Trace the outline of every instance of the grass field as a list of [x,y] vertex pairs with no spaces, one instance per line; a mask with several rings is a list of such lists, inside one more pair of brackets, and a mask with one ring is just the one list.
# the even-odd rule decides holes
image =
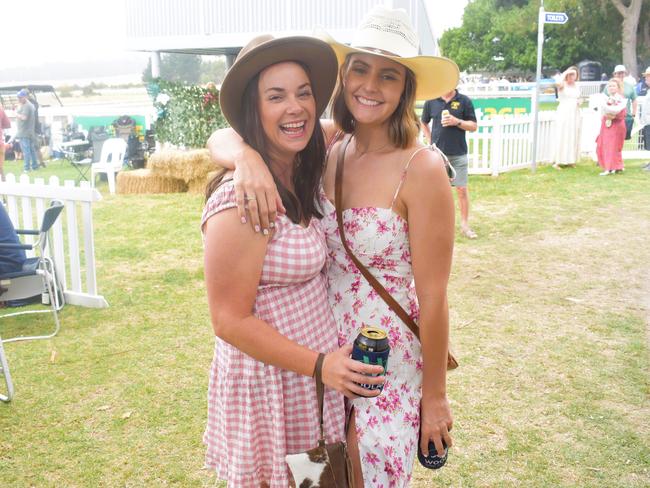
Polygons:
[[[479,240],[457,239],[449,295],[453,347],[462,365],[449,376],[448,388],[455,419],[455,444],[446,467],[436,473],[415,468],[414,487],[650,487],[650,174],[640,170],[641,161],[629,162],[624,174],[600,178],[594,163],[585,161],[576,168],[557,171],[548,167],[490,177],[471,177],[472,217]],[[215,487],[215,479],[203,470],[201,437],[206,415],[206,392],[213,342],[203,283],[202,246],[198,227],[202,198],[194,195],[112,196],[100,185],[105,198],[93,207],[99,290],[107,299],[111,308],[98,310],[67,306],[61,314],[62,330],[55,340],[5,344],[17,392],[13,403],[0,405],[0,487]],[[0,333],[5,337],[48,327],[43,319],[23,318],[0,321]],[[59,162],[38,173],[74,175],[74,170]],[[7,163],[8,171],[19,171],[18,163]]]

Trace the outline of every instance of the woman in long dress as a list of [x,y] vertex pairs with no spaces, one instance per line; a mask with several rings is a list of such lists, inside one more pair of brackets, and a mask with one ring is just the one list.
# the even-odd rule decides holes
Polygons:
[[[334,122],[322,121],[331,148],[323,176],[320,199],[324,212],[324,228],[331,261],[328,267],[328,296],[339,330],[339,344],[351,344],[363,325],[375,325],[387,331],[391,349],[383,392],[378,398],[353,398],[353,426],[347,438],[351,456],[361,463],[363,480],[357,470],[357,486],[378,487],[407,487],[418,447],[426,454],[431,440],[440,454],[444,453],[443,442],[451,446],[452,415],[446,392],[446,373],[448,342],[447,285],[450,271],[454,236],[454,214],[452,194],[442,155],[418,143],[419,121],[414,112],[414,100],[436,98],[456,87],[459,69],[448,59],[418,55],[418,41],[405,10],[376,7],[363,20],[350,47],[329,39],[341,63],[338,88],[333,101]],[[208,145],[215,159],[225,165],[235,163],[242,176],[239,193],[257,196],[250,218],[256,219],[257,208],[262,209],[261,226],[266,229],[273,222],[277,192],[266,168],[255,160],[249,149],[235,141],[231,130],[215,132]],[[421,342],[378,296],[345,253],[338,230],[334,205],[334,179],[341,132],[353,135],[344,157],[343,198],[343,218],[347,240],[354,253],[419,325]],[[246,215],[240,205],[240,216]]]
[[553,168],[560,169],[565,166],[574,166],[579,159],[580,149],[580,136],[581,122],[579,105],[580,95],[580,90],[576,83],[578,79],[578,70],[576,66],[572,66],[563,72],[557,84],[559,103],[556,112],[556,132],[554,156],[554,161]]
[[618,78],[613,78],[608,81],[607,88],[608,96],[603,100],[602,109],[602,116],[600,132],[596,141],[598,162],[603,170],[599,176],[605,176],[617,173],[621,173],[624,169],[622,154],[622,149],[624,144],[626,131],[625,121],[626,111],[626,100],[623,94],[623,84]]

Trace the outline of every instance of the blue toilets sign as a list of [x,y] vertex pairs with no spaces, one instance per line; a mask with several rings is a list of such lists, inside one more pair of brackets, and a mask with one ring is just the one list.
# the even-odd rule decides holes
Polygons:
[[544,12],[544,23],[553,24],[565,24],[568,20],[568,15],[564,12]]

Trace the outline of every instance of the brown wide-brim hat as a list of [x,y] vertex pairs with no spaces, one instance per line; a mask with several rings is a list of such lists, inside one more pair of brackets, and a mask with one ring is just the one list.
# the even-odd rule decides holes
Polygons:
[[308,73],[316,106],[316,117],[320,117],[328,104],[336,82],[338,65],[336,56],[332,48],[325,42],[312,37],[302,36],[295,36],[276,38],[270,35],[263,35],[253,39],[241,50],[234,63],[226,75],[221,87],[220,96],[220,104],[223,115],[235,131],[242,135],[243,127],[243,116],[242,105],[244,93],[250,81],[260,72],[270,66],[283,62],[294,61],[306,66]]

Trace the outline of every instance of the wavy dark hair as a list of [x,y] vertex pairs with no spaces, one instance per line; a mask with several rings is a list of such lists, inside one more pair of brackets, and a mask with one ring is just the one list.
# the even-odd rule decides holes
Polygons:
[[[324,165],[326,149],[323,131],[316,113],[314,129],[306,147],[295,156],[292,174],[292,181],[294,185],[294,192],[289,191],[280,181],[269,164],[270,160],[267,138],[262,126],[259,110],[259,72],[247,85],[242,99],[243,121],[243,132],[241,136],[246,143],[260,154],[272,174],[288,216],[292,222],[297,223],[308,221],[313,217],[322,218],[323,214],[318,203],[317,194]],[[211,180],[206,189],[207,200],[221,182],[223,178],[224,171]],[[305,71],[310,78],[310,73],[306,66],[297,62]]]
[[[405,148],[411,145],[417,137],[420,129],[419,120],[415,112],[415,96],[417,85],[415,74],[409,68],[405,67],[406,72],[404,89],[401,95],[399,105],[389,118],[389,137],[391,144],[399,148]],[[354,133],[355,121],[345,102],[343,81],[353,54],[349,54],[339,70],[339,76],[337,86],[333,97],[332,108],[333,118],[337,125],[346,133]]]

